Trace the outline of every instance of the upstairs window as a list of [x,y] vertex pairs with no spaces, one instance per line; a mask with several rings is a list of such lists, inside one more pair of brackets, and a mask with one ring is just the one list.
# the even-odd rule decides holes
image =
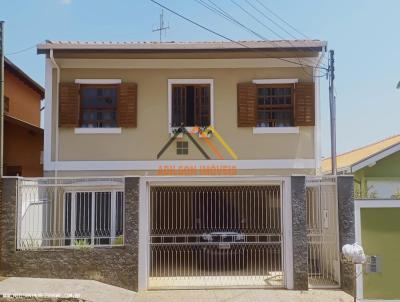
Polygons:
[[192,127],[194,126],[205,127],[210,125],[210,114],[211,110],[210,105],[210,84],[187,84],[189,85],[174,84],[172,87],[172,102],[171,107],[172,111],[171,126],[176,127],[184,126],[185,127]]
[[80,89],[80,127],[87,128],[108,128],[117,127],[117,114],[118,92],[118,85],[102,85],[98,86],[86,85],[82,85]]
[[257,113],[256,117],[257,121],[257,127],[289,127],[294,126],[293,109],[293,85],[257,85]]

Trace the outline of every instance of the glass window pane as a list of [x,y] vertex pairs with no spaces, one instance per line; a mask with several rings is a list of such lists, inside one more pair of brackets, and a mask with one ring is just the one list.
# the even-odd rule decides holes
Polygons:
[[75,225],[75,240],[74,245],[82,245],[82,246],[91,244],[91,232],[92,210],[92,192],[76,192],[76,202]]
[[[294,122],[293,123],[292,104],[292,88],[288,87],[263,87],[258,89],[258,97],[257,102],[258,106],[257,121],[257,127],[288,127],[293,126]],[[263,96],[263,92],[265,92],[265,97]]]
[[[81,106],[81,127],[116,127],[116,114],[117,107],[118,91],[116,87],[85,87],[82,89]],[[108,118],[106,112],[111,112],[114,114],[108,114]],[[106,119],[109,122],[105,122]]]
[[98,245],[110,244],[111,242],[110,237],[111,239],[111,192],[95,192],[95,227],[94,232],[95,240],[95,244]]

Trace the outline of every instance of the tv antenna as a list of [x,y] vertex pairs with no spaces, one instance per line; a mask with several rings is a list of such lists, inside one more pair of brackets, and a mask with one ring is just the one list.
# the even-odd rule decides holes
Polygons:
[[159,32],[159,41],[161,44],[162,40],[162,32],[163,34],[163,31],[166,36],[166,31],[170,28],[169,25],[169,23],[166,27],[164,20],[164,12],[162,9],[160,16],[159,25],[160,26],[153,29],[153,32]]

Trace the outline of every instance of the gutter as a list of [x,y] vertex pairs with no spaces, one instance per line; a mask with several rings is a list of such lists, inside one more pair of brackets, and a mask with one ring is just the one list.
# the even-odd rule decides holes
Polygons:
[[55,136],[55,152],[54,171],[54,177],[58,177],[58,171],[57,167],[59,159],[59,126],[58,128],[59,120],[59,94],[60,74],[60,68],[56,62],[54,58],[53,49],[50,49],[50,56],[49,56],[51,61],[57,70],[57,77],[56,75],[57,80],[56,95],[56,100],[57,108],[56,112],[55,129],[56,127]]

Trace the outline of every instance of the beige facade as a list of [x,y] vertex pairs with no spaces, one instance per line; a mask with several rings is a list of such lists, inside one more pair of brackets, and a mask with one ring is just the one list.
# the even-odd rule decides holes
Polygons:
[[[133,167],[135,162],[152,162],[157,160],[157,154],[170,138],[168,110],[168,79],[208,79],[213,81],[213,91],[212,118],[214,127],[237,155],[239,162],[252,161],[251,165],[242,164],[238,170],[238,174],[260,175],[289,175],[298,173],[315,174],[318,167],[318,126],[298,127],[298,133],[271,133],[255,134],[252,127],[237,127],[237,84],[258,79],[296,79],[300,82],[309,83],[314,81],[312,68],[301,66],[276,59],[277,53],[271,53],[268,59],[264,54],[221,53],[152,55],[146,54],[117,54],[55,53],[55,61],[60,69],[60,78],[57,80],[57,72],[54,63],[47,59],[47,93],[52,93],[52,97],[47,97],[52,101],[51,111],[45,115],[52,121],[47,121],[46,130],[47,144],[44,157],[51,162],[58,160],[63,165],[48,165],[47,175],[54,169],[59,170],[59,175],[95,175],[152,174],[156,173],[154,166],[148,169],[139,168],[109,169],[113,162],[129,162]],[[76,134],[74,128],[57,128],[57,83],[73,83],[77,79],[120,79],[124,82],[135,82],[138,88],[137,105],[137,128],[122,128],[119,134]],[[181,140],[189,141],[189,155],[177,155],[175,142],[170,146],[159,160],[160,164],[171,163],[175,164],[182,160],[206,164],[204,157],[192,142],[184,136]],[[214,135],[210,140],[230,164],[233,159]],[[262,161],[278,160],[286,163],[281,166],[273,165],[254,168],[257,160]],[[70,162],[82,168],[77,162],[96,162],[100,165],[88,165],[87,169],[73,168],[63,169]],[[313,52],[304,52],[301,57],[308,57],[308,62],[317,62],[319,53]],[[197,137],[199,143],[212,159],[217,159],[204,140]],[[108,163],[107,168],[102,168],[103,161]],[[291,61],[300,60],[292,55]],[[291,53],[287,52],[284,57],[290,57]],[[316,104],[316,116],[318,113],[318,104]],[[317,116],[316,123],[320,122]]]

